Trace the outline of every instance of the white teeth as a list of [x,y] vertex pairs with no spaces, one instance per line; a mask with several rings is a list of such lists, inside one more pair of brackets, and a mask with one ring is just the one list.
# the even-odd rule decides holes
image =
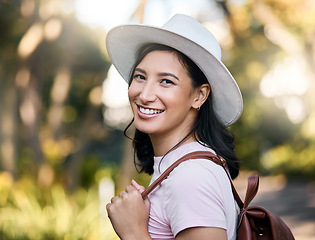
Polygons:
[[163,112],[163,110],[156,110],[150,109],[146,109],[142,107],[138,108],[141,110],[139,111],[145,114],[152,115],[153,114],[157,114]]

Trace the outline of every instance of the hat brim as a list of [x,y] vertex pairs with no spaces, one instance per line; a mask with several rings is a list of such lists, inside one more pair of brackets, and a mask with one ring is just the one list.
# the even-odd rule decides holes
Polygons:
[[208,80],[211,87],[212,95],[213,107],[217,118],[224,126],[228,126],[234,123],[241,115],[243,107],[243,102],[241,93],[237,84],[233,77],[223,63],[204,48],[193,41],[171,31],[153,26],[134,24],[136,25],[125,25],[114,28],[107,35],[106,43],[109,56],[113,64],[124,79],[128,83],[134,63],[135,64],[138,51],[142,46],[151,43],[155,43],[169,46],[181,52],[190,58],[201,70],[205,75]]

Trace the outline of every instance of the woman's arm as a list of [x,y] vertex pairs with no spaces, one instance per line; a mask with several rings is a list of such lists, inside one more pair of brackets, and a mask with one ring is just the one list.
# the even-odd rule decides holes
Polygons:
[[178,240],[192,240],[196,239],[201,240],[227,240],[227,233],[225,229],[218,228],[204,227],[196,227],[192,228],[189,228],[182,231],[178,233],[175,239]]
[[118,236],[123,240],[146,240],[151,238],[148,232],[148,224],[150,207],[150,203],[148,199],[143,200],[141,194],[142,191],[144,191],[144,187],[140,186],[133,180],[132,185],[128,185],[125,190],[119,194],[119,197],[114,197],[111,199],[111,203],[107,204],[106,208],[111,222]]

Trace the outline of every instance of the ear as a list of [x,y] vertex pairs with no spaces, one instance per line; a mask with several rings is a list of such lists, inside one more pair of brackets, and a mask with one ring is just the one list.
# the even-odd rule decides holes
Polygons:
[[210,93],[211,89],[209,84],[203,84],[195,89],[194,92],[195,97],[193,103],[192,102],[192,107],[196,109],[200,109],[200,108],[207,99]]

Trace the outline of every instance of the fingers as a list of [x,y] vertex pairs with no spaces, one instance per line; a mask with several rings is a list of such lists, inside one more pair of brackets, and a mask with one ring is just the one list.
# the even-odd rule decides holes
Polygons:
[[114,197],[110,200],[112,201],[106,205],[106,208],[108,215],[109,218],[112,213],[114,209],[114,205],[118,202],[119,202],[120,197],[119,199],[119,197]]
[[[142,199],[141,194],[145,189],[146,188],[142,186],[137,183],[136,181],[132,180],[131,185],[126,186],[125,191],[123,191],[119,193],[119,197],[114,197],[111,199],[111,203],[109,203],[106,205],[106,209],[109,215],[113,212],[114,208],[122,203],[131,200],[129,199],[134,199],[138,198],[138,197]],[[146,199],[145,204],[147,207],[150,206],[150,203],[148,199]]]
[[133,187],[135,187],[141,194],[145,189],[145,187],[140,185],[134,180],[132,180],[131,183]]
[[[122,206],[127,204],[132,204],[133,202],[141,200],[142,202],[142,197],[140,191],[135,188],[134,186],[128,185],[125,190],[125,191],[120,192],[118,197],[116,196],[111,199],[111,202],[106,205],[106,209],[108,213],[108,216],[112,215],[111,214]],[[148,199],[145,203],[146,206],[149,206],[149,202]],[[141,187],[143,186],[138,185]]]
[[119,201],[119,197],[114,197],[111,199],[111,203],[115,203],[118,199]]
[[136,191],[137,191],[137,189],[131,185],[127,185],[125,188],[125,191],[129,193],[129,192]]
[[126,185],[125,191],[120,192],[119,195],[120,198],[125,198],[129,196],[127,195],[134,192],[138,192],[138,190],[134,187],[130,185],[128,185],[127,187]]
[[133,196],[140,195],[140,192],[134,187],[130,185],[128,185],[127,187],[126,185],[125,191],[123,191],[119,193],[119,197],[114,197],[111,199],[111,203],[115,203],[118,202],[123,199],[126,200],[130,197],[128,196]]
[[126,191],[123,191],[119,193],[119,197],[123,198],[126,197],[127,193]]
[[109,219],[111,215],[112,215],[113,211],[113,203],[109,203],[106,205],[106,209]]
[[[145,189],[145,187],[140,185],[134,180],[131,181],[132,186],[136,188],[139,192],[140,193],[142,193]],[[145,197],[144,202],[146,206],[146,207],[150,209],[150,202],[148,198],[146,198]]]

